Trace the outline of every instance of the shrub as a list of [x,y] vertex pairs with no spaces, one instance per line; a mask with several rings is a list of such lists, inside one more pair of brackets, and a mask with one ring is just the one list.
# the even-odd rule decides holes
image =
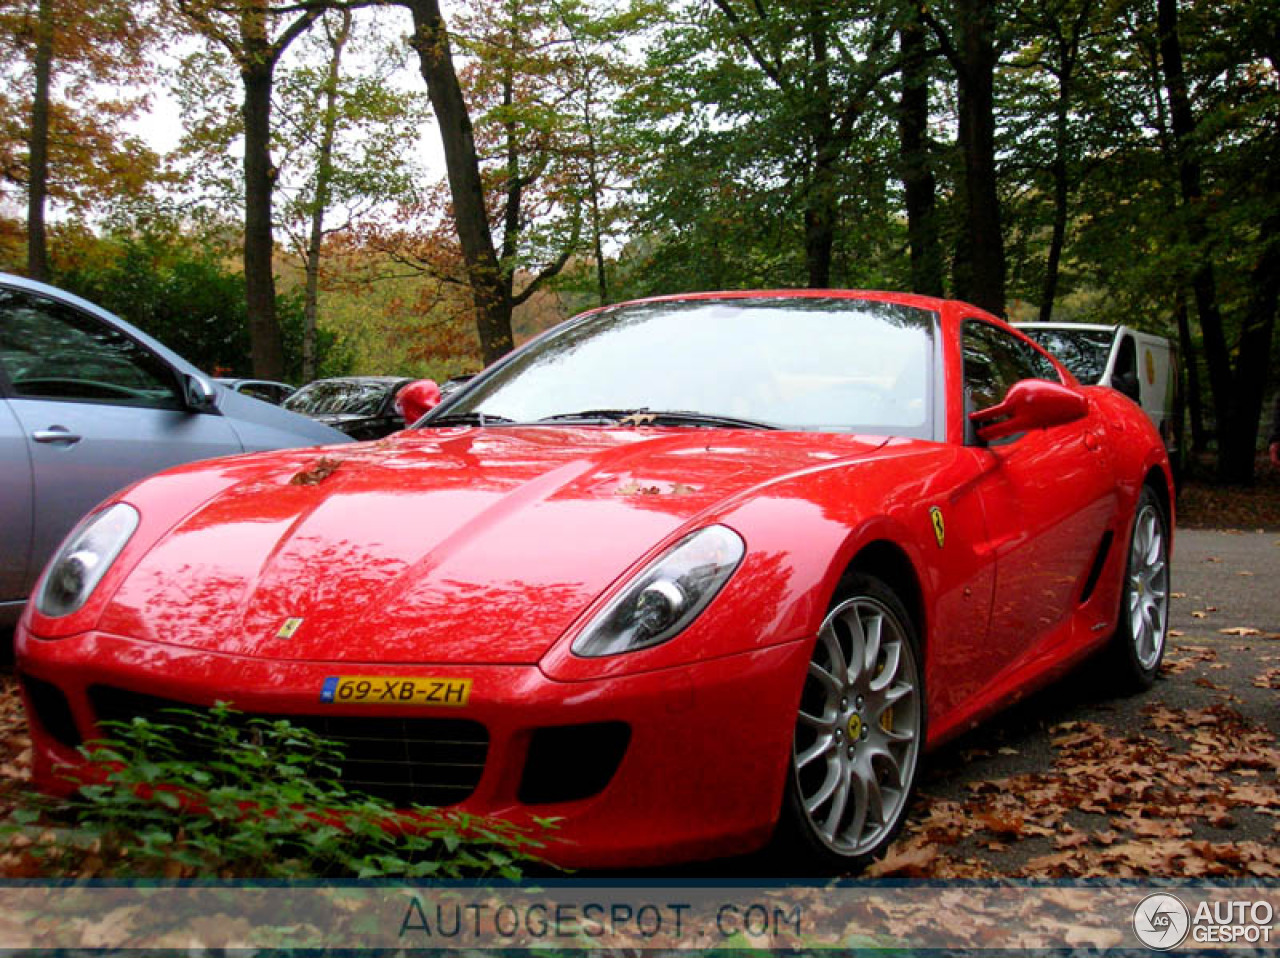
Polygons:
[[[98,241],[94,256],[83,256],[55,272],[54,283],[119,315],[210,374],[245,377],[252,375],[244,276],[226,266],[226,257],[211,244],[183,235],[126,235]],[[286,377],[297,383],[301,374],[303,307],[301,294],[287,293],[277,295],[277,312],[285,347]],[[332,332],[322,328],[317,331],[318,376],[342,375],[350,370],[350,357]]]
[[[292,878],[316,877],[519,878],[524,867],[538,862],[539,838],[512,824],[429,807],[398,812],[383,800],[348,791],[337,777],[342,755],[337,745],[286,721],[247,717],[221,704],[210,710],[170,709],[156,722],[139,718],[127,723],[106,723],[111,737],[81,747],[88,766],[75,769],[76,791],[68,800],[50,800],[12,817],[30,832],[56,838],[31,845],[49,869],[68,874],[81,873],[86,857],[92,856],[96,874],[175,878],[188,876]],[[553,821],[540,819],[537,827],[553,828]]]

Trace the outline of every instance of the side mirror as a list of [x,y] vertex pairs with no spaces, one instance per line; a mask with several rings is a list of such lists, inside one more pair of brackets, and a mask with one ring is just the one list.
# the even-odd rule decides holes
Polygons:
[[192,412],[209,412],[215,409],[217,396],[216,390],[212,383],[200,376],[192,375],[184,375],[183,379],[184,401],[187,409]]
[[981,441],[990,442],[1034,429],[1058,426],[1081,419],[1088,413],[1088,403],[1082,394],[1066,386],[1045,380],[1032,379],[1017,382],[1009,389],[1001,403],[972,413],[969,417]]
[[396,408],[403,418],[406,429],[441,402],[441,389],[433,380],[425,379],[412,382],[405,385],[397,395],[395,402]]

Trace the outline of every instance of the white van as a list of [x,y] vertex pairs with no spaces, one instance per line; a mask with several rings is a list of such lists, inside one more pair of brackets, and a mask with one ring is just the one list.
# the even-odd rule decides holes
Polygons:
[[1183,398],[1179,357],[1176,344],[1165,338],[1141,332],[1126,326],[1073,323],[1023,323],[1016,326],[1061,361],[1081,383],[1111,386],[1137,402],[1148,415],[1164,440],[1176,476],[1180,476],[1183,444]]

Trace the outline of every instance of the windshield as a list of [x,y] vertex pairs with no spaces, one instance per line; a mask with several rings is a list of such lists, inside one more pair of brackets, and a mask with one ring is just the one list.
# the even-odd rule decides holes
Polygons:
[[670,301],[613,308],[570,322],[523,351],[441,411],[441,419],[474,415],[525,423],[597,411],[680,411],[758,422],[793,429],[870,432],[925,437],[931,436],[934,312],[898,304],[837,298],[771,298]]
[[307,415],[348,415],[371,416],[377,415],[393,384],[389,383],[354,380],[320,380],[304,386],[283,402],[284,408]]
[[1085,329],[1037,328],[1021,328],[1022,332],[1054,356],[1083,384],[1098,384],[1105,374],[1114,336],[1111,331]]

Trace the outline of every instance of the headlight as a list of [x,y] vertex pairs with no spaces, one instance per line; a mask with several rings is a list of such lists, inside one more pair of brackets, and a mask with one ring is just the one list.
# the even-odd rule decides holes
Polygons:
[[607,656],[647,648],[668,641],[688,626],[720,590],[738,566],[745,552],[745,546],[740,536],[726,527],[715,525],[691,534],[640,572],[587,626],[573,644],[572,652],[585,657]]
[[82,607],[126,544],[138,525],[139,517],[136,509],[124,503],[117,503],[83,520],[65,541],[49,565],[36,600],[36,609],[43,615],[54,617],[69,615]]

